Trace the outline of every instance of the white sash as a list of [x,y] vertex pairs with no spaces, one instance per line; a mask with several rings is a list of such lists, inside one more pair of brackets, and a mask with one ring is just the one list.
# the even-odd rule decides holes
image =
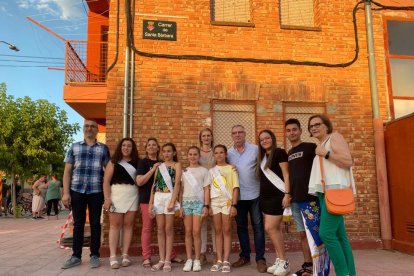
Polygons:
[[169,174],[166,166],[165,163],[162,163],[158,168],[170,192],[173,193],[173,186],[171,176]]
[[261,169],[268,180],[278,189],[282,192],[285,193],[285,183],[272,171],[268,168],[265,169],[265,165],[267,161],[267,159],[266,155],[265,155],[260,165]]
[[200,193],[199,189],[196,189],[200,186],[195,177],[188,169],[185,171],[183,171],[183,178],[185,178],[188,183],[190,183],[194,195],[196,195],[198,199],[202,202],[204,202],[204,193]]
[[213,178],[213,180],[216,180],[220,188],[220,189],[225,196],[230,200],[232,200],[232,196],[225,186],[225,184],[223,181],[222,176],[220,172],[220,171],[217,166],[215,166],[210,170],[212,174]]
[[134,182],[135,183],[136,176],[137,174],[137,170],[130,164],[126,161],[124,160],[122,160],[117,163],[122,166],[127,172],[130,176]]

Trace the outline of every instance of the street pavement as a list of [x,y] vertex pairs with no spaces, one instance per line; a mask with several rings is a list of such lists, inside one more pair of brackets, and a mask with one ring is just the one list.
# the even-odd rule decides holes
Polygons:
[[[71,249],[61,249],[57,243],[62,227],[66,221],[67,211],[64,211],[59,220],[54,219],[48,220],[31,220],[30,217],[20,218],[0,217],[0,275],[40,275],[44,276],[51,275],[126,275],[165,274],[164,272],[153,272],[141,266],[142,257],[131,257],[132,263],[130,267],[115,270],[110,268],[108,258],[101,258],[102,264],[100,268],[93,269],[89,268],[89,249],[85,248],[83,254],[83,264],[77,267],[66,270],[61,269],[61,265],[71,254]],[[354,253],[357,270],[357,275],[367,276],[374,275],[414,275],[414,256],[394,251],[376,250],[355,250]],[[182,271],[183,264],[173,264],[171,272],[166,274],[179,275],[218,275],[209,271],[211,264],[212,256],[207,256],[210,262],[203,266],[203,270],[197,273],[193,272],[188,273]],[[232,275],[261,275],[257,271],[254,262],[249,266],[232,270]],[[300,252],[287,252],[292,268],[292,272],[298,270],[302,262],[302,256]],[[269,267],[275,258],[274,253],[267,253],[266,256]],[[239,257],[234,252],[229,260],[234,261]],[[155,256],[152,261],[157,261]],[[180,255],[181,259],[186,256]],[[331,275],[336,275],[332,271]]]

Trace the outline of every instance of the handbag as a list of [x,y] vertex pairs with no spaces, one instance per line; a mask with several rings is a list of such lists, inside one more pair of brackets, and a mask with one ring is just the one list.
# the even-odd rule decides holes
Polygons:
[[327,210],[330,214],[337,215],[347,215],[352,213],[355,209],[355,202],[353,192],[351,186],[351,182],[348,188],[344,189],[333,189],[325,190],[325,181],[323,171],[323,157],[319,156],[320,165],[321,179],[322,184],[325,197],[326,206]]

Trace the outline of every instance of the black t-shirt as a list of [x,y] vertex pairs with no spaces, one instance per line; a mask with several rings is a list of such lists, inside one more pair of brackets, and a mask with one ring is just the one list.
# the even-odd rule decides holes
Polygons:
[[313,161],[315,154],[316,144],[312,143],[303,142],[297,146],[290,149],[288,153],[289,167],[289,179],[291,188],[292,198],[293,202],[316,201],[317,197],[308,194],[309,179],[310,177]]
[[[151,188],[153,184],[154,180],[154,173],[149,180],[143,186],[139,186],[139,203],[141,203],[148,204],[150,199],[151,192]],[[138,169],[137,171],[137,175],[145,175],[154,165],[155,164],[159,162],[158,160],[152,160],[147,157],[139,161]]]
[[[270,170],[274,172],[283,182],[284,180],[281,168],[279,164],[279,163],[288,162],[288,157],[284,149],[277,148],[274,153],[271,164],[270,165]],[[267,198],[271,198],[273,197],[275,193],[281,193],[264,174],[260,168],[260,196],[263,197]]]
[[[126,184],[135,185],[135,179],[132,179],[131,177],[124,167],[117,163],[115,164],[114,165],[114,170],[110,185],[111,184]],[[134,163],[130,161],[131,162],[127,162],[131,165],[136,169],[137,169],[137,163]]]

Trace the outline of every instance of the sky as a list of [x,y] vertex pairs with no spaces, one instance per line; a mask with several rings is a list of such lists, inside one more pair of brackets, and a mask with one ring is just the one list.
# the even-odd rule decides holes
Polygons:
[[[7,83],[7,95],[12,95],[16,98],[28,96],[34,100],[45,99],[55,104],[68,113],[68,123],[79,123],[82,127],[83,121],[81,116],[63,101],[64,71],[60,70],[51,70],[47,68],[64,68],[65,43],[40,27],[29,21],[26,17],[30,17],[68,40],[85,40],[87,28],[87,2],[92,0],[0,0],[0,41],[5,41],[15,45],[20,51],[16,52],[9,49],[6,44],[0,42],[0,82]],[[82,139],[82,133],[80,130],[73,138],[77,140]]]

